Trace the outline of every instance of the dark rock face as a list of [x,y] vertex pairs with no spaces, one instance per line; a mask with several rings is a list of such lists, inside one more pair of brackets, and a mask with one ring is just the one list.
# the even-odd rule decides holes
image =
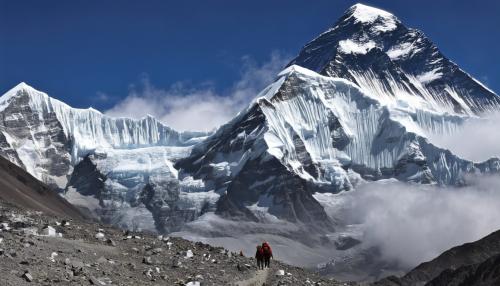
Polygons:
[[175,179],[170,181],[157,183],[151,182],[147,184],[139,195],[138,201],[145,205],[148,210],[152,213],[155,220],[156,229],[161,233],[167,233],[179,230],[184,223],[194,220],[199,214],[194,210],[184,209],[178,208],[179,196],[179,184]]
[[[35,150],[35,146],[26,145],[26,156],[34,156],[32,159],[40,175],[39,179],[46,182],[53,188],[62,188],[65,186],[60,186],[48,176],[61,177],[66,176],[70,170],[71,166],[71,158],[69,154],[71,142],[66,136],[63,129],[54,112],[47,110],[40,112],[32,110],[30,106],[30,95],[25,91],[21,90],[19,93],[10,103],[0,115],[0,129],[14,138],[17,144],[36,142],[38,150]],[[19,158],[19,153],[15,154],[12,150],[12,146],[6,146],[5,135],[0,136],[0,143],[8,148],[2,148],[2,152],[7,155],[6,158],[11,158],[16,162],[20,163]],[[21,162],[20,166],[25,166]]]
[[495,255],[481,263],[463,266],[455,270],[449,269],[445,270],[437,277],[425,285],[428,286],[489,286],[500,285],[500,255]]
[[375,283],[375,285],[431,285],[435,286],[442,285],[495,285],[499,281],[498,270],[500,266],[500,230],[493,233],[477,241],[452,248],[446,251],[433,260],[421,264],[400,278],[394,277],[389,277]]
[[0,132],[0,156],[7,159],[12,162],[24,169],[26,169],[26,168],[20,159],[17,153],[11,146],[7,140],[7,139],[3,133],[4,132]]
[[90,158],[90,156],[87,156],[75,166],[71,176],[69,180],[68,185],[70,187],[76,188],[81,195],[88,196],[92,196],[99,199],[104,190],[104,183],[106,180],[106,176],[100,173],[100,172]]

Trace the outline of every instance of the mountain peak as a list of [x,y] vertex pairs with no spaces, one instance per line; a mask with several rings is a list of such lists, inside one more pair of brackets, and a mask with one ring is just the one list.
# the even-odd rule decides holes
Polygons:
[[396,16],[384,10],[377,8],[358,3],[350,7],[346,12],[346,21],[354,18],[354,23],[359,23],[371,25],[374,25],[374,30],[378,32],[385,32],[395,30],[399,21]]
[[31,86],[24,82],[21,82],[15,86],[8,91],[5,95],[10,94],[17,94],[18,91],[24,90],[29,92],[32,91],[38,91]]
[[365,23],[369,22],[373,22],[379,18],[386,19],[395,19],[396,17],[392,14],[384,10],[377,8],[358,3],[352,6],[347,10],[350,14],[360,21]]
[[4,109],[8,103],[10,99],[16,96],[17,96],[20,91],[25,91],[30,94],[38,93],[42,93],[24,82],[21,82],[15,86],[8,91],[4,94],[0,96],[0,111]]

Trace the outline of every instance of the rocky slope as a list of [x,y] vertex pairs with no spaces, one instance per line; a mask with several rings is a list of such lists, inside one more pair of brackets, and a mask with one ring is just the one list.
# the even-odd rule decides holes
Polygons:
[[75,219],[85,219],[86,217],[73,206],[46,185],[42,183],[29,174],[24,170],[4,158],[0,157],[0,200],[8,201],[20,207],[28,208],[48,213],[48,214],[64,216]]
[[203,285],[258,285],[253,282],[262,282],[268,285],[349,285],[320,277],[316,274],[297,267],[293,267],[274,260],[270,269],[257,271],[253,258],[242,256],[224,249],[173,237],[151,235],[146,233],[126,232],[112,227],[84,222],[63,217],[50,216],[37,211],[18,208],[4,201],[0,201],[0,273],[3,285],[174,285],[198,286]]
[[457,246],[443,253],[431,261],[423,263],[400,278],[396,277],[389,277],[376,283],[376,285],[427,285],[431,286],[452,285],[498,285],[500,278],[498,274],[498,270],[500,266],[500,230],[493,233],[477,241]]

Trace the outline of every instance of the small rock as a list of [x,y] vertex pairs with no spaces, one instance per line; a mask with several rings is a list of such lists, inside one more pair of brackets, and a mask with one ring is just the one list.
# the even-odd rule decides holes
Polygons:
[[152,276],[153,270],[150,268],[148,269],[145,271],[144,272],[144,276],[145,274],[148,278],[152,278]]
[[105,257],[101,256],[97,261],[98,264],[102,264],[108,262],[108,261]]
[[182,264],[182,262],[178,260],[174,259],[172,262],[172,266],[173,268],[177,268],[181,266]]
[[100,280],[93,276],[90,276],[89,281],[90,281],[92,285],[104,285],[102,286],[106,285],[106,283]]
[[99,232],[95,234],[95,238],[98,239],[104,239],[105,235],[103,234],[105,233]]
[[52,260],[50,261],[55,262],[55,257],[59,256],[58,255],[56,252],[52,252],[49,258],[49,260]]
[[276,276],[284,276],[285,275],[285,271],[281,269],[276,271]]
[[112,246],[116,246],[116,244],[113,240],[109,239],[107,239],[106,242],[107,244]]
[[0,225],[0,229],[4,231],[8,231],[12,229],[9,227],[9,224],[4,222],[5,223],[1,223]]
[[151,257],[147,256],[149,257],[144,257],[142,262],[145,264],[151,265],[152,264],[153,264]]
[[42,229],[41,234],[41,235],[46,236],[52,237],[56,237],[57,236],[57,232],[56,231],[52,226],[47,225]]
[[186,259],[191,258],[195,255],[193,253],[192,250],[187,250],[185,256]]
[[22,275],[22,279],[23,278],[28,282],[32,282],[33,280],[33,278],[29,271],[24,271],[26,272]]

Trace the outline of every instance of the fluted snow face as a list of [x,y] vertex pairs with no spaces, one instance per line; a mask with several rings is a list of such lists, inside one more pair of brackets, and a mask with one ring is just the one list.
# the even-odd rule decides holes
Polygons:
[[98,148],[109,148],[124,149],[153,146],[170,146],[185,145],[185,143],[190,137],[185,137],[180,133],[175,131],[159,122],[154,118],[149,116],[139,120],[135,120],[128,118],[112,118],[105,115],[94,109],[76,109],[50,97],[46,93],[40,92],[22,83],[19,89],[28,93],[30,98],[29,105],[33,112],[38,115],[41,120],[45,113],[55,113],[64,130],[66,136],[74,141],[73,152],[72,156],[80,156]]
[[[94,109],[78,109],[70,107],[64,103],[50,97],[45,93],[36,90],[22,82],[0,98],[0,111],[4,111],[10,104],[22,96],[26,97],[30,112],[43,124],[48,114],[54,114],[67,139],[72,143],[70,154],[73,162],[76,163],[82,157],[92,152],[98,148],[103,149],[127,149],[158,146],[188,146],[194,144],[190,140],[200,134],[193,133],[180,133],[166,126],[149,116],[138,120],[127,118],[111,118]],[[13,120],[22,119],[22,115],[18,113],[8,114],[5,120]]]
[[[436,183],[458,183],[459,174],[464,171],[462,163],[449,162],[456,158],[445,158],[438,154],[446,152],[436,147],[427,146],[425,138],[432,134],[447,134],[457,129],[468,118],[460,115],[440,114],[414,106],[402,101],[388,105],[383,101],[347,81],[342,79],[326,77],[297,66],[292,66],[280,74],[286,78],[280,90],[273,95],[257,100],[266,116],[269,131],[263,136],[268,146],[268,152],[280,160],[287,166],[305,179],[324,181],[333,183],[340,177],[341,181],[349,179],[345,168],[351,166],[356,169],[365,168],[377,173],[381,168],[394,170],[387,176],[395,176],[394,171],[402,158],[410,154],[420,160],[425,161],[427,156],[431,159],[437,156],[441,159],[428,170]],[[315,177],[304,170],[300,152],[296,151],[297,135],[315,164],[325,170],[335,169],[338,173],[333,177]],[[405,174],[408,177],[427,170],[415,170],[414,174]],[[455,164],[452,168],[448,164]]]

